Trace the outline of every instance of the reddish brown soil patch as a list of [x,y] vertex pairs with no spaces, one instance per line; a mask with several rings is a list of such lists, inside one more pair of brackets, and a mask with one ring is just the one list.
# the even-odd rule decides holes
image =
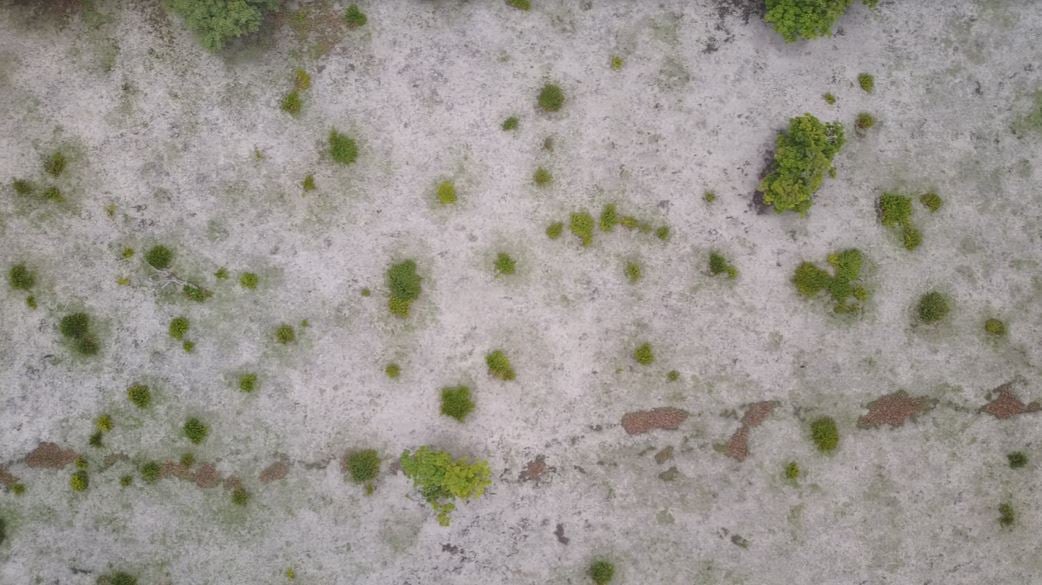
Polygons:
[[259,480],[264,484],[283,479],[288,475],[289,469],[289,464],[284,460],[280,460],[273,463],[260,472]]
[[989,395],[997,394],[998,395],[987,404],[981,408],[981,411],[990,414],[998,419],[1006,419],[1018,415],[1036,412],[1042,410],[1042,405],[1037,401],[1026,404],[1019,400],[1012,389],[1012,383],[1006,383],[993,390]]
[[888,425],[892,428],[902,427],[909,419],[914,421],[917,416],[926,412],[933,408],[935,401],[925,396],[913,397],[903,390],[883,396],[867,404],[869,412],[858,419],[858,427],[864,429],[878,428],[883,425]]
[[167,461],[161,464],[161,477],[166,478],[174,478],[195,483],[199,488],[206,489],[217,487],[226,481],[220,474],[215,465],[208,463],[204,463],[193,469],[178,462],[174,461]]
[[238,477],[234,476],[230,476],[225,478],[223,482],[223,487],[227,490],[233,490],[242,487],[242,482]]
[[680,409],[669,407],[661,407],[646,411],[636,411],[625,414],[622,418],[621,423],[628,435],[635,435],[645,433],[655,429],[666,430],[676,430],[682,422],[688,418],[689,413]]
[[523,482],[528,481],[533,481],[538,483],[542,477],[548,470],[553,471],[555,468],[547,466],[543,455],[538,455],[535,459],[527,463],[526,468],[520,472],[518,479]]
[[750,431],[763,423],[780,403],[776,401],[761,401],[748,406],[741,420],[740,427],[732,436],[723,449],[724,454],[742,462],[749,455],[748,442]]
[[32,451],[26,456],[24,461],[27,466],[31,468],[56,469],[61,469],[74,462],[79,458],[79,454],[70,449],[62,449],[59,445],[49,442],[42,442]]
[[4,467],[0,467],[0,485],[3,485],[5,487],[10,488],[17,484],[20,481],[18,477],[12,474]]
[[674,450],[672,446],[667,446],[655,454],[654,459],[656,463],[661,464],[673,458],[673,452]]
[[206,489],[216,487],[220,483],[222,478],[216,468],[213,464],[201,464],[194,474],[194,481],[198,487]]

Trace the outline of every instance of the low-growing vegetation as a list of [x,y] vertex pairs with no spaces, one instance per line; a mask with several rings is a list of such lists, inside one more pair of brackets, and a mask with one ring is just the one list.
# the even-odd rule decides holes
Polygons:
[[[780,34],[786,42],[794,42],[798,40],[807,40],[831,35],[834,23],[845,13],[854,0],[766,0],[764,20]],[[874,6],[879,0],[863,0],[864,5]]]
[[777,212],[794,211],[805,214],[812,205],[812,197],[822,185],[825,174],[833,172],[832,160],[841,149],[845,142],[843,126],[838,122],[825,124],[809,113],[790,119],[788,129],[779,134],[775,143],[774,159],[768,168],[767,174],[759,184],[758,189],[762,194],[764,203],[773,207]]
[[946,318],[951,310],[949,298],[938,291],[931,291],[921,296],[916,307],[916,313],[919,320],[924,323],[936,323]]
[[607,585],[614,579],[615,568],[613,564],[606,560],[597,560],[590,564],[587,572],[592,581],[597,585]]
[[172,11],[183,18],[187,27],[197,35],[205,48],[217,52],[234,39],[258,31],[267,13],[276,9],[279,5],[279,0],[241,0],[225,1],[203,0],[170,0],[168,5]]
[[475,404],[472,398],[470,387],[463,385],[452,387],[446,387],[441,390],[441,406],[440,411],[442,415],[450,417],[460,422],[464,422],[465,418],[475,409]]
[[516,378],[516,374],[509,359],[504,351],[497,349],[486,355],[485,359],[489,375],[495,378],[506,381],[511,381]]
[[539,108],[546,112],[557,112],[562,108],[565,102],[565,96],[563,90],[557,84],[546,83],[540,91],[537,98],[537,103]]
[[830,417],[820,417],[811,422],[810,428],[812,441],[820,452],[828,454],[834,451],[838,448],[840,438],[837,426],[834,420]]
[[711,251],[709,257],[709,271],[711,275],[715,276],[723,274],[732,279],[737,277],[738,271],[733,265],[729,263],[725,257],[716,251]]
[[904,246],[908,250],[915,250],[922,242],[922,236],[920,231],[913,223],[911,218],[913,213],[912,198],[908,196],[894,193],[883,193],[877,201],[877,210],[880,223],[891,230],[899,232]]
[[389,309],[393,315],[404,318],[409,316],[411,304],[419,297],[422,289],[422,278],[417,274],[415,261],[411,259],[392,264],[387,273],[387,284],[390,292]]
[[438,523],[443,526],[450,525],[450,516],[456,507],[455,503],[457,499],[466,501],[480,497],[491,483],[491,472],[487,462],[479,460],[471,462],[463,458],[455,458],[448,452],[435,450],[426,445],[413,452],[406,450],[399,459],[401,469],[407,478],[411,479],[416,488],[437,514]]
[[654,355],[651,343],[645,342],[637,346],[638,347],[634,350],[633,357],[638,364],[645,366],[651,365],[654,361]]
[[352,138],[334,129],[330,131],[328,138],[329,152],[331,158],[337,163],[343,165],[348,165],[352,164],[357,160],[358,154],[358,149],[356,141]]
[[796,268],[792,280],[799,294],[809,298],[813,297],[822,291],[828,291],[834,303],[834,311],[839,314],[860,312],[869,295],[861,279],[863,256],[859,249],[848,249],[828,255],[827,262],[833,270],[832,274],[810,262],[803,262]]
[[81,312],[64,315],[59,324],[59,331],[71,344],[72,348],[78,353],[85,356],[91,356],[97,354],[100,349],[96,336],[91,332],[91,320],[88,314]]

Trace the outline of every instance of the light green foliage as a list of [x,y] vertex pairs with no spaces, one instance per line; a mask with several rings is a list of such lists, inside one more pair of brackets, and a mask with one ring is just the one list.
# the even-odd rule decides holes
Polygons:
[[587,571],[589,576],[596,585],[606,585],[611,582],[614,576],[615,569],[613,564],[605,560],[597,560],[591,564]]
[[56,186],[52,186],[45,189],[41,195],[44,200],[51,201],[60,201],[64,198],[61,192]]
[[89,473],[85,470],[81,469],[74,472],[70,477],[69,483],[72,490],[78,492],[86,491],[89,487]]
[[140,467],[139,472],[143,481],[150,484],[157,482],[160,478],[162,469],[159,463],[155,461],[150,461],[145,463]]
[[654,356],[652,347],[650,343],[644,342],[635,349],[633,355],[634,360],[639,364],[646,366],[652,364],[654,361]]
[[835,421],[829,417],[821,417],[814,420],[810,425],[812,441],[821,453],[829,454],[834,451],[839,445],[839,433]]
[[399,364],[395,363],[390,363],[386,365],[384,370],[387,377],[393,380],[398,378],[401,373],[401,368]]
[[854,313],[860,311],[863,303],[869,295],[860,278],[863,261],[863,256],[859,249],[848,249],[828,255],[828,264],[833,268],[833,275],[809,262],[803,262],[796,269],[792,280],[798,292],[805,297],[813,297],[823,290],[827,290],[835,303],[834,308],[835,313]]
[[305,69],[297,68],[294,72],[294,89],[298,91],[307,91],[311,86],[311,78],[309,73]]
[[239,282],[242,287],[248,289],[252,290],[256,288],[259,282],[259,278],[257,274],[250,272],[245,272],[240,275]]
[[610,60],[610,66],[612,70],[617,71],[621,70],[624,65],[624,60],[621,56],[617,55],[613,55]]
[[231,500],[234,505],[239,506],[246,506],[251,498],[251,494],[244,488],[240,487],[233,488],[231,495]]
[[628,261],[624,268],[624,273],[629,283],[634,284],[638,282],[642,277],[642,268],[639,262],[633,261]]
[[950,313],[950,304],[948,298],[944,295],[936,291],[932,291],[921,296],[917,306],[917,315],[920,321],[927,323],[934,323],[942,320]]
[[285,323],[278,326],[275,331],[275,338],[278,343],[286,345],[285,344],[293,343],[296,339],[295,330],[291,325]]
[[134,249],[130,247],[124,247],[121,252],[121,259],[129,259],[133,257],[135,253]]
[[579,238],[583,247],[588,247],[592,242],[595,224],[594,219],[588,212],[584,211],[570,213],[569,228],[572,234]]
[[293,116],[297,116],[300,112],[302,108],[302,100],[299,91],[293,90],[286,94],[280,102],[280,108],[285,112]]
[[1000,525],[1004,527],[1011,527],[1016,521],[1016,515],[1013,507],[1011,503],[1008,502],[1000,504],[999,508],[999,514],[1000,512],[999,521]]
[[619,222],[617,211],[615,204],[606,204],[602,209],[599,220],[599,226],[601,231],[608,232],[613,231],[614,228]]
[[182,429],[185,437],[194,444],[200,444],[207,438],[209,431],[208,427],[203,422],[197,418],[191,416],[184,424]]
[[884,226],[899,231],[904,247],[909,250],[915,250],[921,243],[921,234],[911,221],[912,211],[912,197],[891,193],[883,193],[877,201],[877,210],[880,223]]
[[546,112],[556,112],[560,110],[565,102],[565,97],[563,91],[557,84],[545,84],[538,95],[537,101],[539,108]]
[[378,452],[373,449],[367,449],[365,450],[357,451],[350,454],[347,459],[347,469],[350,479],[356,483],[363,483],[370,482],[378,476],[381,462]]
[[330,156],[336,162],[343,165],[350,165],[356,161],[358,154],[358,149],[355,140],[341,133],[334,129],[330,131],[328,139]]
[[90,330],[90,317],[85,313],[80,312],[67,315],[62,318],[59,324],[59,332],[66,338],[72,342],[73,349],[79,353],[86,356],[95,355],[100,349],[95,337]]
[[510,131],[515,130],[519,127],[519,118],[516,116],[510,116],[503,122],[501,126],[502,130],[506,131]]
[[738,272],[736,268],[727,261],[725,257],[715,251],[712,251],[709,256],[709,271],[714,276],[722,274],[726,274],[730,278],[736,278]]
[[506,0],[507,7],[508,6],[519,10],[526,11],[530,10],[531,6],[530,0]]
[[787,480],[795,482],[799,478],[800,474],[800,469],[798,463],[794,461],[791,461],[786,464],[784,472],[784,476]]
[[[810,39],[830,35],[834,24],[847,10],[854,0],[766,0],[766,10],[764,18],[788,43],[803,39]],[[866,5],[873,6],[877,0],[863,0]]]
[[258,385],[258,376],[254,373],[242,373],[238,379],[238,386],[240,391],[246,393],[250,393],[257,389]]
[[655,234],[660,240],[664,241],[668,241],[670,236],[670,228],[667,226],[661,226],[655,229]]
[[201,286],[190,283],[183,285],[182,292],[187,298],[196,302],[205,302],[212,294],[212,292]]
[[1002,336],[1006,334],[1006,326],[1004,322],[996,318],[990,318],[985,321],[984,329],[988,334],[996,336]]
[[194,351],[195,345],[195,341],[186,340],[182,343],[182,347],[185,352],[190,353]]
[[313,174],[308,174],[304,179],[302,183],[302,189],[307,192],[308,191],[312,191],[316,189],[316,184],[315,179]]
[[516,271],[516,260],[514,259],[508,254],[504,252],[499,252],[494,262],[494,270],[497,275],[513,275]]
[[485,359],[489,375],[500,380],[509,381],[515,380],[516,374],[509,359],[504,351],[498,349],[486,355]]
[[411,303],[419,297],[422,289],[422,278],[416,273],[416,262],[410,259],[398,263],[392,264],[387,273],[387,282],[390,292],[389,309],[392,314],[403,318],[408,317]]
[[228,270],[224,267],[220,267],[214,274],[214,277],[219,280],[224,280],[228,278],[229,274]]
[[133,476],[128,474],[120,477],[120,486],[125,488],[131,486],[133,483]]
[[469,462],[463,458],[455,459],[448,452],[435,450],[423,445],[413,453],[407,450],[400,456],[400,465],[405,476],[413,480],[414,485],[437,513],[438,523],[443,526],[448,526],[450,522],[450,514],[455,508],[454,499],[468,500],[480,497],[491,483],[491,473],[487,462],[480,461]]
[[114,425],[112,417],[108,414],[102,414],[96,419],[95,423],[95,427],[98,431],[103,432],[110,432],[113,428]]
[[11,288],[18,290],[29,291],[35,284],[35,274],[24,264],[18,264],[11,267],[8,273],[8,281]]
[[539,166],[533,174],[533,181],[536,186],[543,187],[551,183],[553,179],[552,175],[546,168]]
[[177,340],[182,340],[188,331],[190,326],[189,320],[186,317],[180,316],[171,320],[168,328],[168,332],[171,337]]
[[460,422],[463,422],[467,415],[474,410],[475,404],[471,396],[471,391],[469,387],[461,385],[454,387],[446,387],[441,390],[441,414],[455,419]]
[[352,4],[345,10],[345,20],[349,28],[358,28],[366,25],[368,20],[367,17],[356,4]]
[[246,34],[256,32],[264,20],[265,12],[277,8],[279,4],[279,0],[170,0],[168,4],[172,11],[183,17],[188,28],[194,32],[207,49],[215,51],[220,50],[230,41]]
[[167,247],[163,245],[156,245],[149,249],[144,256],[145,261],[151,266],[158,270],[163,270],[168,269],[173,259],[173,252]]
[[125,572],[120,571],[104,576],[98,578],[97,585],[137,585],[137,578]]
[[143,384],[134,384],[129,387],[127,391],[128,400],[138,408],[143,409],[148,407],[151,403],[151,393],[149,387]]
[[826,103],[830,105],[834,105],[836,102],[836,97],[830,92],[823,94],[823,98]]
[[862,73],[858,75],[858,83],[862,90],[867,93],[874,93],[874,76],[870,74],[866,73]]
[[47,157],[44,161],[44,169],[46,173],[54,177],[60,176],[66,168],[67,160],[64,154],[59,151],[56,151]]
[[453,204],[457,202],[457,192],[452,180],[446,180],[439,183],[436,188],[436,197],[439,203],[443,205]]
[[1010,468],[1017,469],[1025,467],[1028,462],[1028,458],[1026,454],[1020,451],[1008,453],[1007,458]]
[[943,206],[943,200],[936,192],[929,192],[920,196],[920,203],[928,209],[931,213],[936,212]]
[[703,198],[705,202],[710,204],[716,201],[717,197],[713,191],[705,191]]
[[562,235],[564,226],[563,222],[552,222],[546,229],[546,233],[547,237],[553,240],[557,239]]
[[876,122],[875,118],[870,113],[862,112],[857,115],[855,123],[855,127],[859,135],[863,135],[866,131],[874,126]]
[[776,140],[774,158],[767,175],[759,184],[758,190],[762,192],[764,203],[772,206],[779,212],[790,210],[805,213],[812,206],[812,196],[821,187],[825,174],[832,169],[832,160],[845,143],[843,125],[837,122],[824,124],[810,113],[790,119],[788,129],[779,134]]

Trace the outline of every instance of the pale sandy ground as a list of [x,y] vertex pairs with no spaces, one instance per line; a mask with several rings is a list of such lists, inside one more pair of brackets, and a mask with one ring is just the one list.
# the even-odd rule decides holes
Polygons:
[[[1042,11],[1034,1],[881,2],[877,11],[853,6],[832,38],[788,45],[737,1],[536,1],[527,14],[496,2],[387,1],[362,3],[370,24],[352,32],[337,25],[342,3],[311,2],[311,20],[333,22],[304,39],[284,20],[261,46],[210,54],[155,2],[107,2],[63,16],[0,2],[0,265],[26,262],[37,271],[37,311],[8,288],[0,300],[0,463],[29,488],[26,494],[0,493],[7,538],[0,546],[0,583],[86,585],[112,569],[129,570],[144,584],[282,584],[289,566],[304,584],[581,584],[591,558],[611,557],[623,584],[1042,584],[1041,414],[999,419],[977,411],[1008,381],[1022,401],[1042,400],[1042,135],[1010,132],[1042,85]],[[750,199],[776,131],[803,111],[850,125],[860,110],[880,120],[864,138],[852,133],[808,216],[756,214]],[[336,460],[348,449],[372,446],[388,458],[425,443],[489,460],[496,481],[485,498],[462,505],[443,529],[400,472],[384,469],[373,496],[345,481]],[[825,301],[799,299],[789,280],[796,265],[854,245],[865,252],[872,298],[860,319],[836,318]],[[186,450],[241,481],[254,497],[244,509],[233,505],[226,490],[173,479],[121,489],[118,479],[146,459],[175,460]],[[595,214],[608,203],[673,231],[670,241],[617,229],[582,250],[575,238],[546,239],[545,226],[583,207]],[[936,215],[915,206],[925,244],[911,253],[877,223],[873,201],[882,190],[937,191],[947,203]],[[935,409],[896,429],[857,429],[868,402],[901,389],[937,400]],[[43,181],[40,159],[57,147],[70,153],[63,204],[27,203],[9,187],[14,176]],[[139,256],[156,241],[175,248],[174,272],[213,287],[214,297],[200,305],[160,287]],[[407,322],[388,315],[384,272],[393,259],[416,258],[425,287]],[[73,467],[32,469],[22,459],[45,440],[87,455],[92,486],[80,495],[68,488]],[[56,322],[71,309],[94,314],[103,351],[93,359],[76,358],[61,341]],[[750,456],[741,463],[720,453],[748,404],[768,399],[781,404],[749,437]],[[619,424],[624,413],[661,406],[692,413],[676,430],[629,436]],[[462,382],[472,385],[479,406],[465,425],[438,415],[438,388]],[[953,315],[937,327],[914,326],[912,305],[930,288],[953,297]],[[807,437],[809,420],[824,414],[836,418],[843,439],[835,455],[819,455]],[[335,167],[323,150],[333,126],[358,137],[362,153],[351,167]],[[314,76],[297,120],[277,108],[298,65]],[[519,375],[514,383],[490,380],[482,359],[493,348],[506,349]],[[537,113],[534,95],[548,79],[564,87],[568,103],[555,115]],[[189,315],[196,350],[188,355],[165,333],[170,317]],[[708,250],[722,250],[741,272],[734,282],[707,275]],[[155,405],[143,414],[125,400],[126,387],[140,380],[155,388]],[[208,441],[193,450],[178,429],[193,414],[212,426]],[[219,266],[261,275],[256,292],[211,277]],[[103,450],[87,447],[95,417],[107,411],[116,422]],[[449,210],[432,204],[434,184],[454,177],[461,202]],[[495,278],[490,263],[499,250],[518,258],[518,274]],[[304,320],[296,345],[275,344],[273,327]],[[259,472],[282,456],[290,463],[286,478],[262,485]],[[236,373],[258,371],[261,390],[247,396],[234,389]],[[989,315],[1007,320],[1008,337],[988,340],[981,326]],[[642,340],[654,344],[656,363],[641,368],[629,356]],[[548,467],[539,481],[520,481],[519,474],[540,454]],[[644,280],[631,286],[621,272],[628,258],[644,263]],[[538,190],[530,177],[540,164],[554,173],[553,185]],[[804,475],[796,486],[781,477],[787,461],[799,461]],[[1029,466],[1012,471],[1005,455],[1016,449],[1029,454]],[[1015,526],[1000,527],[998,505],[1014,504]],[[861,71],[876,75],[874,95],[855,86]],[[382,366],[401,362],[403,377],[389,381]],[[319,189],[305,195],[299,182],[313,172]],[[498,129],[508,115],[520,116],[519,131]],[[658,465],[652,455],[669,445],[675,458]],[[626,59],[621,72],[608,68],[613,53]],[[101,469],[114,452],[130,458]]]

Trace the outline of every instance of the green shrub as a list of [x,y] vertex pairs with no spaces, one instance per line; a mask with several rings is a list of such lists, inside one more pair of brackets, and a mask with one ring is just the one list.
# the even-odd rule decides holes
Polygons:
[[398,263],[392,264],[387,273],[387,283],[390,291],[389,308],[392,314],[403,318],[408,317],[411,303],[419,297],[422,289],[422,278],[417,274],[415,260],[405,260]]
[[999,507],[999,522],[1001,526],[1006,527],[1012,526],[1016,520],[1016,515],[1012,504],[1007,502],[1008,503],[1002,503]]
[[792,280],[799,294],[808,297],[813,297],[823,290],[827,290],[835,303],[834,311],[838,313],[853,313],[861,310],[861,303],[869,298],[868,292],[860,281],[863,257],[859,249],[848,249],[828,255],[827,261],[834,271],[832,275],[810,262],[803,262],[796,269]]
[[875,117],[866,112],[862,112],[857,115],[855,122],[855,127],[859,134],[863,134],[874,126],[876,122]]
[[455,419],[460,422],[463,422],[467,416],[474,410],[475,404],[471,396],[471,391],[469,387],[462,385],[454,387],[446,387],[441,390],[441,414]]
[[563,231],[563,222],[552,222],[546,229],[546,233],[547,237],[553,240],[558,239],[562,235]]
[[171,320],[168,328],[168,332],[171,337],[177,340],[182,340],[189,329],[190,323],[186,317],[180,316]]
[[592,242],[595,223],[593,217],[586,211],[574,212],[570,214],[569,228],[572,234],[579,238],[583,247],[588,247]]
[[128,400],[138,408],[143,409],[148,407],[151,403],[151,393],[148,386],[141,384],[134,384],[128,388],[127,392]]
[[1010,468],[1017,469],[1026,466],[1028,462],[1028,458],[1025,453],[1018,451],[1009,453],[1007,457]]
[[422,446],[413,453],[407,450],[400,456],[400,466],[405,476],[411,479],[421,494],[437,513],[438,524],[448,526],[450,522],[450,514],[455,508],[454,499],[468,500],[480,497],[491,483],[491,472],[486,461],[469,462],[463,458],[455,459],[447,452],[433,450],[427,446]]
[[400,376],[401,372],[401,368],[399,364],[395,363],[390,363],[386,365],[384,370],[387,377],[392,380],[396,379]]
[[209,430],[207,426],[202,421],[192,416],[191,418],[187,419],[183,426],[183,432],[186,438],[194,444],[200,444],[207,438]]
[[602,209],[599,219],[599,226],[602,232],[611,232],[619,222],[617,210],[615,204],[606,204]]
[[80,492],[86,491],[89,487],[89,475],[86,470],[80,469],[73,473],[70,478],[70,486],[73,491]]
[[624,274],[629,283],[634,284],[641,280],[642,276],[642,267],[637,261],[628,261],[624,268]]
[[341,133],[334,129],[330,133],[328,139],[330,156],[336,162],[343,165],[350,165],[356,161],[358,154],[358,149],[355,140]]
[[986,320],[984,327],[985,331],[990,334],[996,336],[1003,336],[1006,332],[1006,326],[1004,322],[995,318],[990,318]]
[[613,564],[605,560],[597,560],[591,564],[588,570],[588,575],[596,585],[605,585],[611,582],[614,576],[615,569]]
[[297,90],[293,90],[284,96],[280,103],[280,108],[285,112],[293,116],[295,116],[299,114],[302,108],[302,101],[300,94]]
[[499,252],[494,262],[494,270],[497,275],[513,275],[516,271],[516,261],[508,254],[503,252]]
[[516,374],[508,357],[502,350],[496,350],[486,355],[485,359],[489,375],[495,378],[506,381],[511,381],[516,378]]
[[537,100],[538,105],[544,112],[556,112],[561,109],[565,101],[565,97],[563,91],[558,85],[549,83],[544,85],[539,94]]
[[929,192],[920,196],[920,203],[926,207],[931,213],[939,210],[943,205],[943,200],[936,192]]
[[172,11],[183,17],[189,29],[193,31],[207,49],[215,51],[222,49],[229,41],[249,33],[255,32],[260,28],[266,12],[278,8],[279,0],[170,0],[169,5]]
[[347,459],[347,466],[348,474],[355,483],[363,483],[370,482],[378,476],[381,461],[378,452],[373,449],[368,449],[355,452],[350,454]]
[[862,90],[867,93],[874,93],[874,77],[870,74],[866,73],[862,73],[858,75],[858,83]]
[[820,452],[828,454],[832,452],[838,447],[839,441],[839,433],[835,421],[829,417],[820,417],[811,422],[811,439]]
[[194,351],[195,345],[195,341],[186,340],[182,343],[182,347],[185,352],[190,353]]
[[[788,43],[801,39],[810,39],[830,35],[834,24],[846,11],[854,0],[766,0],[766,10],[764,18]],[[873,6],[877,0],[862,0],[866,5]]]
[[18,290],[29,291],[35,284],[35,274],[24,264],[18,264],[11,267],[8,273],[8,281],[11,288]]
[[634,350],[633,357],[637,363],[646,366],[652,364],[654,361],[654,356],[652,347],[650,343],[646,342],[641,344]]
[[290,324],[281,324],[276,328],[275,335],[276,341],[281,344],[286,344],[293,343],[296,339],[295,330]]
[[514,8],[519,10],[526,11],[530,10],[531,6],[530,0],[506,0],[506,4],[510,7]]
[[836,102],[836,97],[830,92],[823,94],[823,98],[826,103],[830,105],[834,105]]
[[238,385],[240,391],[246,393],[251,393],[257,388],[258,382],[258,376],[254,373],[244,373],[239,376]]
[[44,162],[44,170],[50,175],[54,177],[60,176],[66,168],[67,160],[63,153],[56,151],[46,158]]
[[552,182],[553,178],[551,173],[546,168],[539,166],[533,174],[533,181],[536,186],[543,187]]
[[252,495],[243,487],[240,486],[233,489],[231,495],[231,500],[234,505],[239,506],[243,506],[247,505]]
[[436,188],[436,197],[439,203],[443,205],[453,204],[457,202],[457,192],[453,182],[454,181],[446,180],[439,183]]
[[347,23],[348,27],[353,29],[361,27],[367,24],[367,17],[356,4],[352,4],[346,9],[345,16],[345,20]]
[[80,312],[67,315],[63,317],[59,323],[59,331],[66,338],[73,342],[73,348],[78,352],[84,355],[92,355],[96,354],[99,348],[96,340],[90,330],[90,317],[85,313]]
[[945,318],[950,313],[950,306],[948,298],[944,295],[936,291],[932,291],[923,295],[920,299],[917,306],[917,315],[920,321],[927,323],[932,323],[937,322]]
[[788,129],[778,135],[775,145],[774,159],[757,189],[763,193],[764,204],[771,205],[779,212],[790,210],[805,213],[812,206],[812,196],[822,185],[825,173],[832,171],[832,160],[845,143],[843,125],[837,122],[824,124],[810,113],[790,119]]
[[144,256],[145,261],[151,266],[158,270],[165,270],[169,267],[173,259],[173,252],[167,247],[163,245],[156,245],[149,249]]
[[877,210],[880,223],[884,226],[899,231],[904,247],[909,250],[915,250],[921,243],[922,237],[917,227],[911,222],[912,210],[912,201],[911,197],[893,193],[883,193],[877,201]]
[[721,274],[726,274],[728,277],[734,279],[737,275],[737,269],[727,261],[725,257],[715,251],[712,251],[709,256],[709,270],[711,275],[715,276]]
[[510,131],[515,130],[519,127],[519,118],[515,116],[510,116],[503,122],[501,126],[502,130],[506,131]]
[[160,479],[162,470],[160,464],[155,461],[149,461],[142,465],[139,471],[143,481],[147,483],[155,483]]
[[256,288],[259,282],[259,278],[257,274],[250,272],[245,272],[240,275],[239,282],[242,287],[248,289],[252,290]]

